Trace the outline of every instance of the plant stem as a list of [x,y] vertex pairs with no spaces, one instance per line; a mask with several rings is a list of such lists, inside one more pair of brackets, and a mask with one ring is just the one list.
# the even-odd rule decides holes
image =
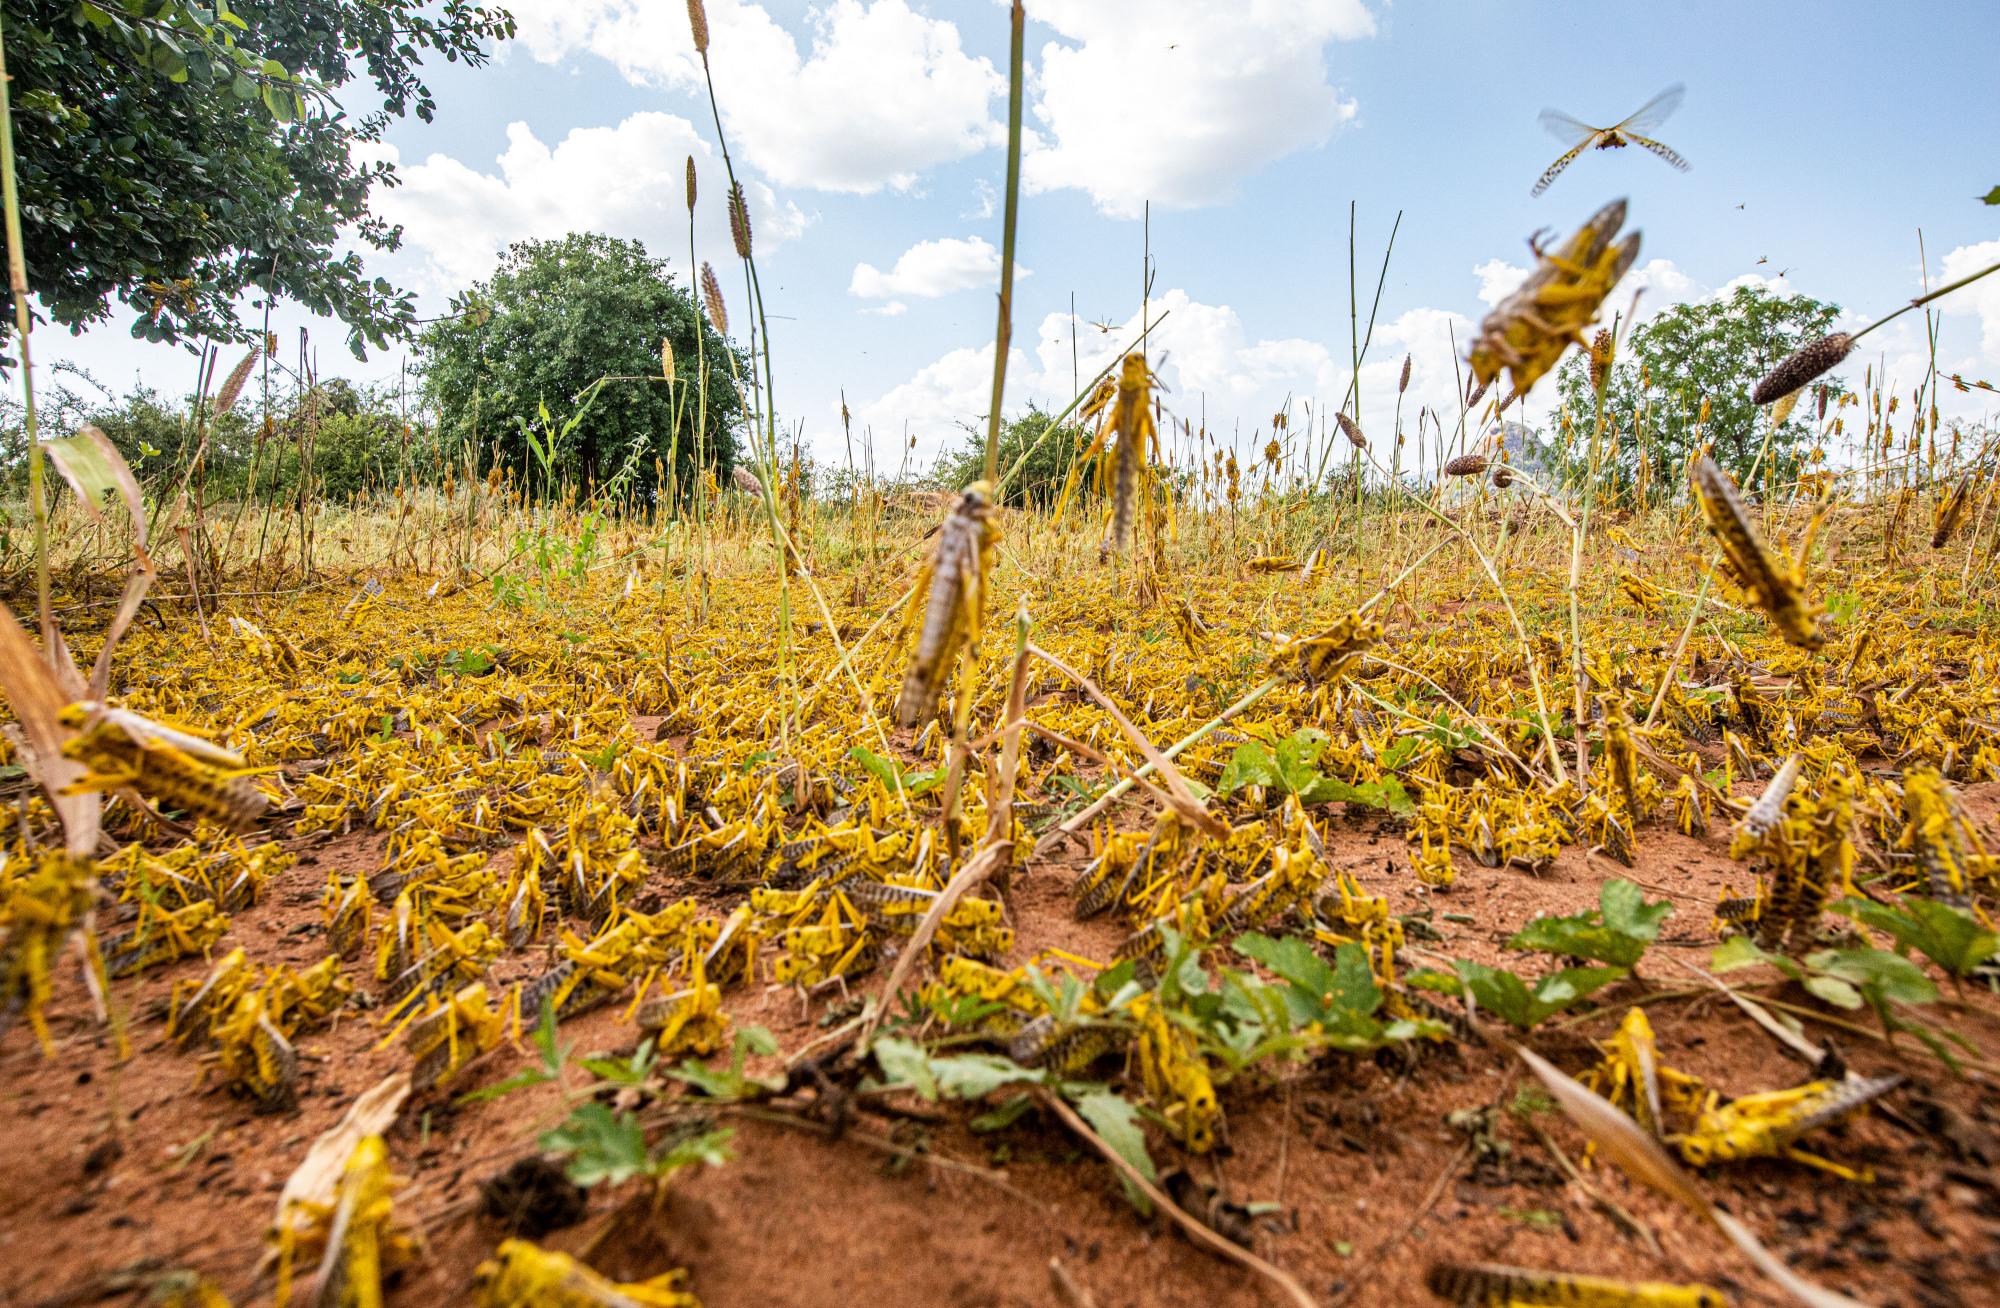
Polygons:
[[24,404],[23,417],[28,456],[30,501],[33,515],[37,599],[40,634],[45,652],[53,656],[55,634],[51,612],[49,567],[47,546],[48,520],[44,483],[44,466],[34,396],[30,342],[32,319],[28,304],[29,293],[19,209],[19,197],[11,111],[11,79],[5,67],[4,33],[0,33],[0,186],[4,209],[9,281],[19,348]]
[[1021,0],[1015,0],[1010,15],[1010,62],[1008,146],[1001,271],[992,391],[985,451],[984,479],[991,488],[998,477],[998,450],[1001,427],[1004,385],[1011,340],[1011,303],[1015,261],[1021,151],[1023,83],[1024,11]]

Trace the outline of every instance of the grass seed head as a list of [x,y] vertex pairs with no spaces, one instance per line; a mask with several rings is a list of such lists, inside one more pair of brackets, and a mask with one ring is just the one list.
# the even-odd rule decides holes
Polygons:
[[260,356],[260,349],[254,344],[227,376],[215,399],[214,410],[218,416],[228,413],[234,406],[245,387],[252,368]]
[[1607,328],[1601,328],[1594,336],[1590,350],[1590,376],[1593,390],[1602,390],[1608,381],[1614,357],[1615,341],[1612,332]]
[[1789,356],[1757,383],[1752,395],[1753,404],[1764,405],[1796,391],[1841,363],[1853,350],[1854,338],[1846,333],[1834,333],[1809,344]]
[[728,322],[726,305],[723,299],[718,279],[711,265],[704,260],[700,275],[702,297],[712,323],[718,333],[724,336],[728,336]]
[[695,162],[691,154],[686,157],[685,172],[686,204],[691,217],[695,209],[697,200],[697,174]]
[[1367,442],[1357,423],[1343,410],[1337,414],[1337,421],[1341,431],[1356,450],[1366,449]]
[[709,42],[709,29],[703,0],[688,0],[688,12],[694,49],[705,61]]
[[1445,463],[1443,470],[1446,476],[1465,477],[1475,476],[1485,472],[1488,466],[1488,460],[1485,456],[1477,454],[1462,454]]
[[1400,395],[1406,392],[1411,378],[1412,360],[1413,356],[1407,353],[1402,366],[1397,393]]
[[728,197],[728,214],[733,243],[740,258],[749,259],[752,253],[752,233],[744,190],[740,182],[732,182]]

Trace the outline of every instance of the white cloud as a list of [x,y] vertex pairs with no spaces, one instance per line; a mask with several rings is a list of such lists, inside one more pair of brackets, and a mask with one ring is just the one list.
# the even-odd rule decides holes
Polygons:
[[[507,149],[496,159],[497,171],[486,172],[442,153],[398,168],[403,185],[377,191],[375,205],[384,218],[405,225],[405,245],[425,258],[430,290],[453,290],[490,273],[508,242],[590,230],[643,241],[651,254],[683,264],[687,248],[684,161],[693,155],[704,193],[720,197],[723,189],[720,162],[686,118],[643,111],[612,127],[574,129],[552,147],[540,140],[524,122],[509,124]],[[800,235],[809,220],[795,205],[780,201],[768,185],[753,183],[746,187],[756,248],[762,251]],[[697,204],[697,254],[715,261],[733,252],[721,202]]]
[[[997,288],[1001,262],[999,250],[977,236],[967,239],[945,238],[920,242],[905,251],[888,272],[864,262],[855,266],[848,293],[866,299],[933,298],[972,288]],[[1017,266],[1014,273],[1017,280],[1030,275],[1027,269]]]
[[[1977,315],[1981,326],[1981,359],[1986,368],[2000,367],[2000,274],[1994,274],[1937,302],[1944,314]],[[2000,261],[2000,239],[1956,248],[1944,255],[1941,275],[1931,280],[1934,287],[1971,274]]]
[[1374,18],[1359,0],[1042,0],[1032,15],[1065,38],[1042,46],[1033,111],[1041,127],[1023,161],[1024,182],[1031,191],[1075,187],[1088,191],[1099,209],[1114,216],[1135,217],[1147,200],[1170,206],[1196,206],[1225,199],[1239,181],[1280,157],[1322,143],[1358,113],[1358,105],[1329,82],[1323,49],[1331,41],[1364,38],[1375,33]]
[[[726,129],[738,156],[779,185],[867,194],[888,187],[907,191],[922,170],[978,152],[1004,139],[1004,126],[993,119],[992,101],[1006,91],[1006,82],[987,59],[966,55],[955,24],[915,13],[904,0],[836,0],[812,12],[813,34],[808,53],[762,6],[742,0],[709,0],[710,60]],[[513,0],[521,41],[533,58],[552,63],[581,50],[609,60],[629,82],[707,95],[700,61],[694,53],[685,8],[668,0]]]

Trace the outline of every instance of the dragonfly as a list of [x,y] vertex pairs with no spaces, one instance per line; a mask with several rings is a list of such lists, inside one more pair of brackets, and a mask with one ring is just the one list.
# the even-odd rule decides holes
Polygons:
[[1637,145],[1655,154],[1679,170],[1687,171],[1690,165],[1679,153],[1646,134],[1656,130],[1681,104],[1685,87],[1676,83],[1657,95],[1628,117],[1611,127],[1595,127],[1553,109],[1544,110],[1539,120],[1551,134],[1569,143],[1571,147],[1544,171],[1530,193],[1539,197],[1566,167],[1587,148],[1608,149]]

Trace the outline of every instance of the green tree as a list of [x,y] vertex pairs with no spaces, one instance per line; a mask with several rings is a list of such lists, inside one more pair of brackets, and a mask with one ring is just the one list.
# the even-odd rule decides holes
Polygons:
[[[653,483],[652,458],[676,460],[678,486],[690,486],[702,413],[697,386],[697,331],[706,363],[706,422],[698,443],[709,464],[725,479],[736,459],[741,404],[729,363],[730,348],[698,312],[691,296],[639,242],[575,232],[559,240],[519,242],[509,247],[494,275],[453,299],[451,315],[429,326],[418,339],[424,396],[439,413],[440,435],[447,445],[470,440],[482,454],[525,473],[531,468],[530,428],[542,439],[561,437],[553,455],[555,476],[594,487],[638,460],[640,486]],[[661,339],[672,341],[677,379],[671,386],[662,379]],[[749,364],[738,352],[735,372],[748,385]]]
[[[1677,488],[1692,451],[1704,402],[1710,411],[1698,434],[1720,465],[1741,481],[1747,478],[1766,433],[1768,418],[1750,402],[1754,383],[1787,355],[1828,332],[1839,308],[1804,295],[1776,296],[1760,287],[1738,286],[1726,299],[1675,305],[1632,331],[1611,374],[1606,397],[1607,432],[1616,432],[1618,448],[1607,468],[1615,484],[1630,485],[1636,477],[1642,444],[1649,459],[1652,486]],[[1596,410],[1586,351],[1574,351],[1557,373],[1566,429],[1558,441],[1576,465],[1585,459]],[[1804,401],[1772,438],[1768,470],[1781,479],[1793,475],[1811,434],[1814,405]],[[1819,384],[1840,390],[1838,379],[1829,376]]]
[[[1026,412],[1003,423],[999,443],[998,465],[1004,478],[1026,451],[1032,451],[1018,473],[1009,481],[1002,501],[1007,505],[1052,508],[1058,500],[1071,464],[1089,442],[1089,434],[1072,421],[1048,431],[1052,415],[1031,403]],[[960,489],[984,476],[985,428],[967,425],[965,444],[942,459],[936,477],[948,489]],[[1080,490],[1088,491],[1087,480],[1080,482]]]
[[[509,14],[458,0],[252,0],[232,9],[226,0],[0,0],[12,94],[24,250],[30,288],[55,321],[74,329],[110,318],[114,297],[134,312],[133,335],[147,340],[250,339],[257,327],[238,320],[239,297],[254,289],[345,321],[354,353],[407,334],[414,321],[414,300],[383,279],[366,276],[360,251],[336,252],[345,240],[376,251],[396,249],[402,233],[370,211],[370,188],[396,184],[393,165],[356,160],[354,146],[378,140],[387,124],[412,112],[429,122],[436,104],[418,69],[427,55],[478,66],[515,27]],[[9,298],[0,337],[14,325]]]

